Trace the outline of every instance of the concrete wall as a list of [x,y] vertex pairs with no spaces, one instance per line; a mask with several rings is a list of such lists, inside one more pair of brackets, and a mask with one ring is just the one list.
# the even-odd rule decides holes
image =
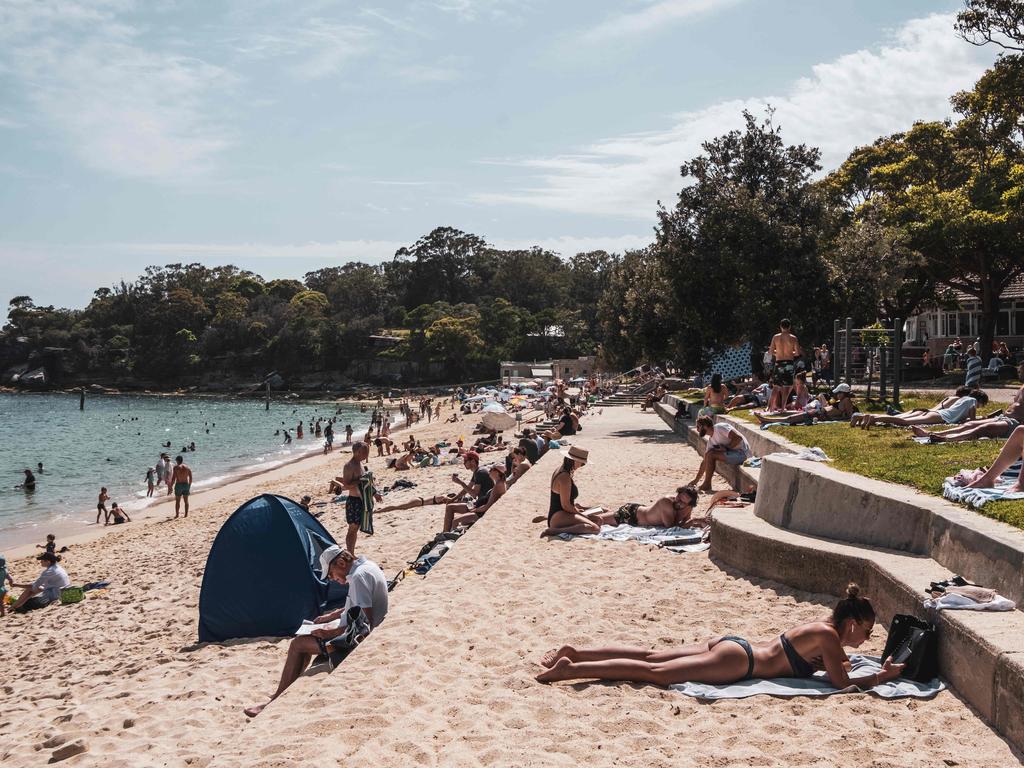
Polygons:
[[771,456],[762,465],[755,515],[778,527],[828,539],[907,552],[932,558],[948,570],[998,590],[1007,597],[1024,605],[1024,532],[948,502],[904,487],[837,470],[829,466],[782,456]]

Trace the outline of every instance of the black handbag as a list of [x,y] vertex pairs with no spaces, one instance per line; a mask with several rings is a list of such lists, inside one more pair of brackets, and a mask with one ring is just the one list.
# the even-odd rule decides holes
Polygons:
[[929,682],[938,676],[938,660],[937,631],[933,624],[922,621],[911,615],[900,614],[893,616],[882,657],[883,661],[890,657],[893,663],[905,665],[900,674],[901,677],[919,682]]

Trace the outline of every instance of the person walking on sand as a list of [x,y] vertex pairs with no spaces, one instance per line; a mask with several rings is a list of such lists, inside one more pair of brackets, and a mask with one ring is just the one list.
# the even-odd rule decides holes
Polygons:
[[773,337],[768,351],[774,359],[774,366],[772,376],[772,382],[776,388],[773,392],[773,402],[769,404],[769,410],[784,410],[794,385],[794,379],[796,371],[796,361],[803,354],[797,337],[791,333],[791,320],[783,318],[780,322],[780,332]]
[[156,475],[156,468],[151,467],[146,470],[147,493],[147,497],[152,497],[155,489]]
[[189,503],[190,487],[192,483],[193,477],[191,468],[183,462],[183,457],[179,454],[175,459],[175,465],[171,473],[173,483],[175,498],[175,520],[179,517],[181,503],[184,498],[184,517],[187,518],[189,511]]
[[102,487],[97,500],[97,513],[96,524],[99,524],[101,514],[104,518],[104,525],[108,525],[109,516],[109,512],[106,506],[106,501],[110,499],[106,487]]

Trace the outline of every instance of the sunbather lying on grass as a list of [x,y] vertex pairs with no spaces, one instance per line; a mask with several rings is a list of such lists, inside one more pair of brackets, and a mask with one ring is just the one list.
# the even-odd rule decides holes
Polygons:
[[[1024,385],[1018,391],[1014,401],[1002,412],[945,430],[930,432],[919,426],[912,427],[915,437],[927,437],[933,442],[960,442],[977,440],[985,437],[999,439],[1009,437],[1012,433],[1024,420]],[[1021,365],[1022,372],[1024,372],[1024,365]]]
[[898,677],[904,666],[885,659],[880,673],[854,678],[848,676],[849,660],[843,647],[857,648],[870,638],[875,620],[875,612],[868,599],[860,597],[858,585],[850,584],[846,597],[838,602],[828,620],[800,625],[771,640],[753,643],[741,637],[723,636],[673,650],[658,652],[640,648],[620,647],[581,649],[566,645],[545,655],[540,663],[548,669],[537,676],[539,682],[587,679],[650,683],[663,686],[687,682],[728,684],[752,678],[809,677],[818,669],[824,669],[833,687],[842,689],[852,684],[865,689]]
[[866,429],[876,424],[888,424],[896,426],[919,426],[944,424],[958,424],[976,419],[978,405],[988,404],[988,397],[982,390],[972,390],[970,395],[958,398],[953,404],[947,407],[940,407],[924,412],[890,415],[870,414],[855,414],[851,420],[851,426],[859,426]]
[[[1013,431],[993,463],[982,476],[967,485],[968,488],[992,488],[1000,476],[1013,464],[1024,457],[1024,426],[1018,426]],[[1018,480],[1008,491],[1013,492],[1024,491],[1024,472]]]
[[850,385],[845,383],[840,383],[833,389],[836,399],[833,404],[823,395],[813,399],[801,410],[769,415],[765,412],[755,411],[754,415],[762,425],[781,424],[810,424],[816,419],[820,421],[845,421],[855,416],[855,409],[852,399],[852,391]]

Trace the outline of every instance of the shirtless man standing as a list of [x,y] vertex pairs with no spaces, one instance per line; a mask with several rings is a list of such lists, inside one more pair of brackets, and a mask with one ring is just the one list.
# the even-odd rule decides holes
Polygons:
[[773,337],[768,351],[774,357],[774,367],[772,375],[772,382],[775,386],[772,398],[773,402],[769,404],[769,410],[784,410],[793,387],[796,368],[796,361],[803,354],[797,337],[791,333],[791,323],[787,318],[780,321],[780,332]]
[[[366,507],[363,497],[361,483],[366,482],[372,483],[372,474],[364,479],[364,463],[369,457],[369,444],[364,442],[355,442],[352,447],[352,457],[344,466],[339,487],[349,493],[346,502],[346,520],[347,524],[346,541],[346,547],[349,552],[355,551],[355,546],[360,528],[363,522],[363,514]],[[374,499],[378,502],[382,501],[382,496],[374,489]],[[369,532],[372,533],[372,522],[369,527]]]
[[175,465],[172,470],[170,476],[174,491],[175,499],[175,518],[179,518],[180,507],[182,499],[184,499],[184,517],[187,518],[189,511],[189,503],[190,487],[193,479],[191,468],[183,462],[183,457],[179,454],[175,459]]

